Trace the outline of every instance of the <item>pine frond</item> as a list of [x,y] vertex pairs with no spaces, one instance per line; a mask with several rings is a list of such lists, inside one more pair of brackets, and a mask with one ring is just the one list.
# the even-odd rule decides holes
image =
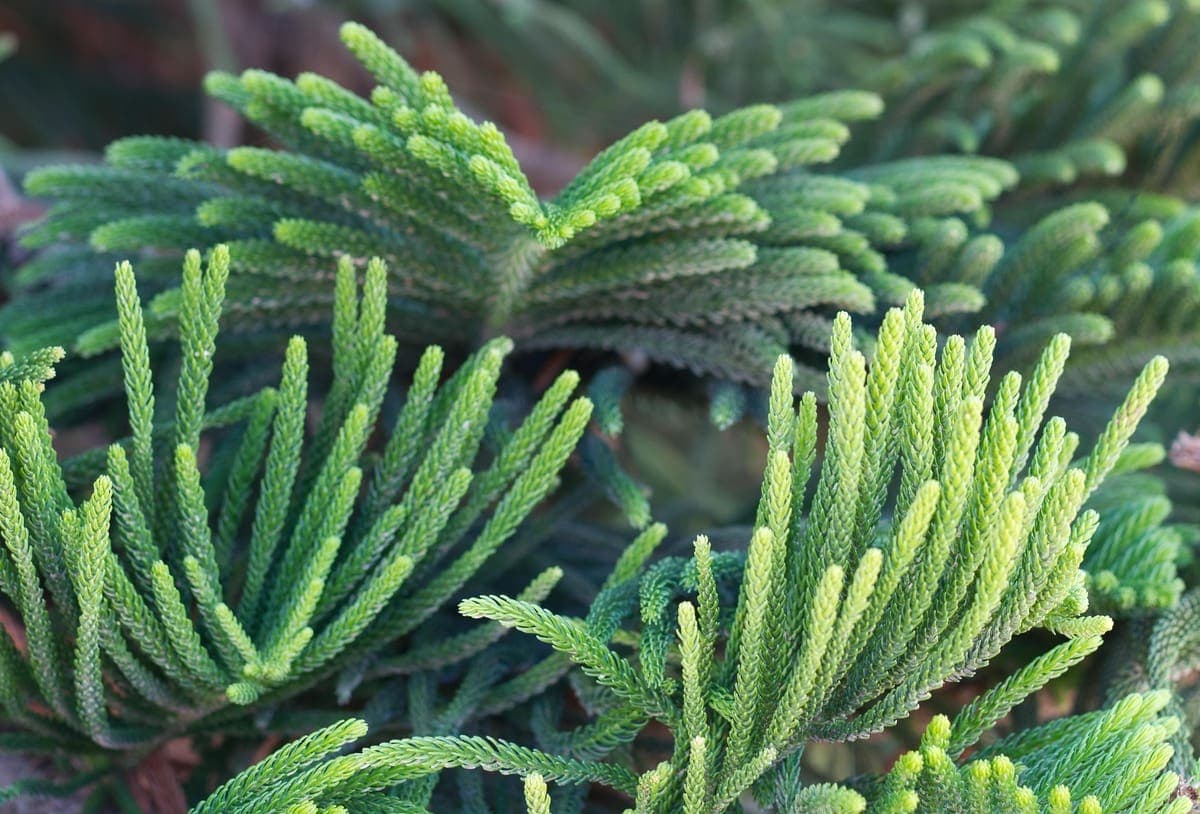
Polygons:
[[[59,279],[26,269],[24,279],[38,278],[40,309],[9,307],[0,319],[11,343],[60,341],[91,355],[115,346],[117,335],[101,309],[65,316],[78,300],[69,293],[95,284],[113,252],[169,257],[187,245],[228,243],[231,260],[223,327],[227,332],[274,332],[327,323],[330,292],[323,278],[334,257],[362,268],[373,255],[389,261],[389,309],[395,321],[418,319],[442,344],[467,345],[483,334],[508,333],[523,348],[593,348],[644,353],[658,362],[761,385],[769,378],[770,359],[805,339],[788,327],[837,308],[867,314],[879,303],[901,303],[914,283],[887,270],[889,254],[917,256],[927,240],[921,226],[927,219],[982,216],[987,204],[1017,182],[1016,172],[1002,161],[945,155],[862,167],[846,173],[818,171],[839,154],[849,122],[879,114],[879,101],[869,94],[834,93],[780,105],[753,105],[716,117],[697,109],[665,122],[651,121],[605,149],[554,197],[539,199],[497,127],[474,122],[455,106],[440,76],[417,72],[362,25],[346,24],[342,40],[379,83],[366,100],[321,77],[305,73],[292,82],[262,71],[209,76],[207,89],[288,147],[281,151],[244,147],[227,151],[173,140],[135,138],[113,144],[102,167],[48,167],[30,175],[28,191],[61,202],[25,237],[31,244],[87,242],[96,253],[93,265],[74,247],[60,248],[91,269]],[[157,340],[179,329],[180,291],[155,281],[151,333]],[[966,283],[930,290],[930,314],[977,311],[984,299]],[[749,353],[725,348],[729,332],[738,332]]]
[[[1086,578],[1080,568],[1098,517],[1083,504],[1115,466],[1162,380],[1167,366],[1161,358],[1147,366],[1086,459],[1071,465],[1077,439],[1055,419],[1042,426],[1044,412],[1066,357],[1065,338],[1051,343],[1024,388],[1017,373],[1006,375],[985,422],[976,390],[988,379],[986,358],[955,337],[936,359],[933,328],[922,321],[922,298],[917,294],[886,316],[876,345],[879,358],[895,358],[902,376],[869,377],[845,314],[835,321],[829,377],[830,421],[824,457],[808,507],[810,465],[816,440],[811,395],[794,407],[791,361],[783,357],[776,368],[768,420],[768,457],[755,531],[745,554],[714,555],[699,541],[693,561],[669,558],[652,565],[638,578],[641,627],[621,640],[635,645],[636,663],[608,646],[622,617],[634,611],[625,580],[609,585],[586,620],[573,620],[519,601],[491,595],[463,601],[461,612],[531,633],[579,665],[610,700],[609,707],[663,722],[676,737],[675,755],[647,810],[674,810],[679,804],[722,812],[808,739],[858,739],[896,723],[940,686],[982,668],[1015,634],[1041,627],[1067,639],[976,701],[940,748],[959,754],[1024,698],[1096,650],[1113,622],[1105,616],[1087,616]],[[890,485],[899,489],[891,520],[877,526]],[[719,608],[720,582],[736,590],[736,605]],[[938,585],[937,591],[901,590],[902,586]],[[703,749],[703,768],[688,755]]]
[[[387,648],[437,612],[508,541],[549,491],[588,423],[590,401],[571,397],[579,377],[566,372],[502,444],[488,453],[482,442],[508,341],[495,339],[440,385],[442,353],[437,347],[426,351],[413,388],[378,456],[368,452],[395,357],[396,341],[385,332],[386,268],[373,261],[362,276],[348,263],[338,267],[334,343],[334,385],[315,427],[309,421],[307,345],[298,337],[289,342],[278,388],[265,388],[240,407],[232,422],[207,409],[229,254],[217,246],[206,267],[194,251],[185,261],[180,317],[182,363],[173,393],[151,372],[145,316],[130,265],[118,265],[116,282],[130,437],[60,466],[42,405],[44,371],[27,366],[0,384],[0,589],[15,608],[29,644],[20,649],[3,633],[3,721],[6,727],[47,737],[67,751],[142,750],[280,702]],[[438,666],[471,656],[499,639],[500,628],[436,653],[412,651],[414,665]],[[528,602],[542,600],[560,572],[551,571],[530,586]],[[69,488],[63,469],[91,472],[91,489]],[[173,421],[162,423],[154,402],[164,393],[173,400]],[[290,770],[261,782],[289,782]],[[246,791],[245,782],[226,793],[235,797]]]

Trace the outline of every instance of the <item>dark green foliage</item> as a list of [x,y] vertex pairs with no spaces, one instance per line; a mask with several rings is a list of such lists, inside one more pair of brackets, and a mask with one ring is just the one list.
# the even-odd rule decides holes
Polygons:
[[[124,799],[123,779],[184,738],[200,759],[183,792],[201,814],[705,812],[1123,812],[1185,814],[1197,792],[1196,478],[1159,466],[1179,427],[1194,428],[1200,355],[1199,8],[1192,0],[947,2],[593,4],[591,0],[437,3],[458,37],[488,37],[548,100],[589,71],[535,72],[546,56],[603,73],[642,125],[601,152],[555,195],[540,194],[498,128],[464,113],[436,72],[419,73],[362,25],[342,26],[343,41],[377,84],[364,98],[318,75],[211,74],[206,90],[262,131],[232,150],[183,139],[136,137],[113,143],[101,164],[43,168],[26,179],[50,211],[22,236],[33,257],[5,281],[11,298],[0,313],[0,611],[0,749],[52,755],[76,771],[67,783],[23,779],[0,799],[96,787],[86,810]],[[54,426],[127,437],[60,457]],[[223,784],[265,736],[297,739]],[[578,466],[554,505],[534,515],[578,446]],[[655,518],[707,531],[687,551]],[[496,394],[502,361],[516,348],[512,386]],[[672,115],[701,88],[711,109]],[[678,59],[688,65],[665,87],[654,72]],[[707,394],[710,429],[683,390]],[[1170,363],[1172,385],[1143,423]],[[1188,467],[1186,435],[1171,454]]]
[[[938,0],[909,4],[807,0],[782,6],[742,0],[688,0],[650,11],[637,6],[581,0],[531,0],[521,11],[471,3],[440,4],[440,9],[505,57],[560,127],[589,132],[633,123],[675,108],[681,96],[722,111],[747,102],[790,98],[848,87],[870,90],[883,97],[888,110],[849,147],[852,160],[953,151],[1013,159],[1026,182],[1043,186],[1095,182],[1130,170],[1136,183],[1193,194],[1200,179],[1200,145],[1194,124],[1200,115],[1200,75],[1192,46],[1200,34],[1200,7],[1186,0],[1032,0],[964,3]],[[591,97],[591,118],[578,111],[577,99]]]
[[[18,302],[0,316],[0,327],[16,351],[57,343],[91,354],[114,346],[107,308],[97,297],[105,267],[121,256],[142,252],[142,284],[157,293],[149,312],[153,339],[175,331],[180,299],[170,280],[174,254],[193,244],[230,243],[233,262],[225,329],[262,339],[327,322],[329,257],[389,260],[390,321],[401,342],[469,348],[502,331],[524,351],[595,347],[762,388],[775,355],[792,350],[803,363],[823,356],[833,310],[869,313],[901,302],[915,283],[925,289],[929,316],[943,316],[944,327],[964,330],[982,320],[998,326],[998,359],[1008,369],[1027,369],[1048,337],[1065,331],[1079,348],[1062,390],[1083,394],[1165,352],[1188,383],[1195,377],[1200,296],[1198,215],[1180,199],[1074,186],[1105,203],[1081,202],[1034,220],[1025,213],[1051,210],[1057,199],[1033,197],[1042,185],[1117,174],[1149,144],[1183,168],[1200,160],[1189,134],[1197,83],[1182,45],[1200,13],[1141,0],[1128,11],[1089,19],[1069,8],[1047,5],[1032,15],[999,6],[988,16],[963,17],[950,7],[926,9],[921,35],[888,44],[887,68],[862,77],[879,95],[842,89],[784,104],[748,106],[714,118],[700,110],[642,126],[601,153],[555,196],[540,200],[496,127],[464,117],[436,73],[419,74],[366,29],[348,24],[343,39],[380,84],[367,101],[314,74],[291,81],[260,71],[210,77],[207,89],[288,148],[219,150],[196,142],[139,137],[112,144],[104,167],[51,167],[30,175],[29,191],[56,200],[47,219],[24,237],[29,246],[55,246],[17,274]],[[1075,131],[1026,126],[1072,99],[1057,74],[1107,63],[1116,54],[1160,65],[1176,85],[1167,96],[1149,74],[1130,80],[1127,66],[1074,91],[1094,104]],[[862,52],[854,32],[877,30],[868,10],[820,15],[821,25],[792,30],[804,12],[772,32],[772,39],[807,38],[833,65]],[[738,412],[735,390],[715,392],[714,421],[725,427]],[[93,385],[64,392],[52,409],[59,412],[104,392]],[[801,369],[801,386],[820,388],[819,360]],[[816,34],[827,24],[849,39],[841,50]],[[742,38],[769,21],[752,15]],[[747,58],[775,60],[783,53],[768,49]],[[848,150],[842,169],[821,167]],[[906,126],[918,114],[931,130]],[[585,30],[586,12],[569,30]],[[1024,194],[1005,195],[1021,179]]]
[[1088,587],[1094,607],[1116,615],[1138,615],[1165,610],[1176,604],[1185,586],[1177,569],[1187,558],[1187,548],[1192,532],[1185,526],[1165,523],[1173,508],[1161,480],[1141,471],[1162,462],[1164,451],[1158,444],[1132,445],[1117,464],[1118,472],[1088,503],[1102,518],[1082,564],[1088,575]]
[[[10,342],[59,341],[91,354],[114,345],[103,305],[70,296],[94,290],[105,260],[135,251],[154,256],[142,277],[162,291],[151,304],[152,334],[160,337],[178,321],[179,291],[163,282],[171,254],[188,243],[229,242],[231,255],[226,331],[257,331],[326,322],[330,289],[323,278],[333,255],[361,266],[372,255],[390,261],[389,308],[401,339],[471,345],[488,332],[504,331],[523,349],[586,347],[643,352],[654,360],[723,378],[764,384],[775,356],[791,347],[821,346],[829,325],[819,314],[833,307],[863,312],[904,299],[913,284],[887,271],[887,253],[919,251],[927,239],[909,226],[929,217],[984,216],[985,204],[1017,180],[1002,161],[948,156],[830,174],[811,171],[834,158],[850,134],[844,123],[879,115],[879,101],[871,93],[835,93],[785,104],[752,106],[714,119],[701,110],[645,125],[602,152],[563,190],[546,202],[536,196],[497,128],[476,124],[456,109],[437,74],[419,75],[368,31],[352,24],[343,29],[345,41],[380,83],[368,102],[313,74],[290,82],[260,71],[209,77],[208,90],[283,142],[289,152],[244,147],[228,151],[176,140],[137,138],[112,144],[104,167],[50,167],[29,177],[28,191],[58,200],[47,219],[25,237],[28,245],[58,245],[19,273],[20,286],[33,286],[22,309],[9,308],[4,319]],[[930,314],[975,311],[983,302],[972,285],[946,282],[928,289]]]
[[[888,270],[923,285],[961,283],[981,289],[988,303],[976,319],[950,326],[961,331],[982,321],[998,326],[1001,364],[1023,370],[1050,336],[1064,330],[1078,348],[1061,389],[1064,394],[1087,398],[1119,376],[1132,374],[1155,352],[1170,356],[1178,378],[1194,392],[1197,300],[1195,231],[1196,216],[1186,201],[1200,191],[1200,69],[1190,44],[1200,37],[1200,8],[1186,0],[955,3],[932,1],[910,4],[801,2],[782,8],[742,0],[679,4],[666,16],[583,0],[533,4],[544,13],[515,14],[454,4],[445,10],[529,76],[532,90],[562,123],[582,120],[570,102],[584,95],[598,97],[604,121],[588,121],[588,128],[609,126],[623,116],[649,117],[676,109],[680,73],[708,107],[719,112],[749,102],[855,88],[876,92],[885,104],[880,116],[858,124],[834,166],[852,174],[871,163],[944,153],[989,156],[1009,161],[1020,176],[1019,189],[996,200],[990,229],[1009,246],[994,281],[987,278],[1005,248],[968,219],[942,218],[905,224],[908,244],[919,234],[928,247],[916,253],[887,254]],[[853,227],[883,239],[900,225],[859,218]],[[1078,202],[1101,202],[1107,209],[1070,207],[1038,223],[1061,203],[1059,189]],[[530,40],[554,40],[556,47],[526,48]],[[546,69],[550,59],[570,63],[572,70]]]
[[1110,209],[1093,202],[1075,204],[1056,211],[1038,221],[1007,252],[981,287],[989,300],[980,315],[1006,328],[999,332],[997,353],[1008,367],[1025,368],[1034,360],[1041,344],[1057,331],[1069,333],[1078,349],[1065,373],[1064,388],[1070,396],[1078,398],[1112,395],[1112,381],[1135,371],[1157,352],[1172,358],[1176,384],[1187,384],[1194,393],[1198,364],[1196,347],[1200,337],[1200,211],[1174,199],[1144,200],[1114,192],[1106,196]]

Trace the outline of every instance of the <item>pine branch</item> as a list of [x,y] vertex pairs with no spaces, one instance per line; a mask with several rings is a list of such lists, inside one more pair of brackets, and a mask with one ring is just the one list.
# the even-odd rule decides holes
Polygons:
[[[6,551],[0,561],[0,588],[14,604],[29,646],[2,651],[4,722],[17,730],[48,736],[62,750],[147,750],[175,737],[235,719],[327,680],[341,667],[379,651],[435,613],[504,545],[552,488],[585,427],[591,404],[571,397],[579,377],[566,373],[494,454],[480,451],[506,343],[496,341],[468,361],[463,374],[439,388],[436,365],[423,364],[422,381],[384,450],[377,462],[366,450],[393,366],[395,343],[385,332],[386,267],[372,262],[362,283],[349,265],[339,270],[339,332],[335,334],[335,388],[314,431],[307,428],[307,344],[295,337],[288,345],[278,389],[267,388],[233,413],[244,433],[209,431],[225,424],[206,411],[229,255],[219,246],[205,266],[194,252],[185,261],[181,316],[183,355],[171,424],[156,423],[145,316],[130,265],[116,267],[131,439],[108,447],[104,471],[78,504],[54,455],[41,403],[43,373],[28,367],[0,384],[0,523]],[[414,650],[415,662],[442,665],[470,657],[500,638],[498,630],[436,655]],[[540,580],[527,593],[530,603],[543,599],[554,581]],[[436,561],[461,544],[467,552],[447,566]],[[271,803],[300,804],[299,785]],[[380,486],[360,497],[364,472]],[[229,469],[215,467],[227,455]]]

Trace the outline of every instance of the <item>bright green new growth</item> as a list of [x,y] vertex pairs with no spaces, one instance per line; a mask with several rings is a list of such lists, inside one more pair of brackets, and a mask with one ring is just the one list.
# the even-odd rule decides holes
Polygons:
[[0,383],[16,383],[25,381],[36,384],[45,382],[55,377],[55,365],[65,357],[65,350],[56,346],[30,352],[19,359],[9,351],[0,352]]
[[[818,442],[814,396],[793,402],[792,360],[781,356],[773,381],[768,428],[768,458],[755,529],[747,552],[714,552],[702,536],[691,559],[667,558],[648,566],[642,542],[602,589],[585,620],[565,617],[519,599],[487,595],[461,602],[462,612],[532,634],[577,665],[595,720],[572,731],[559,731],[552,719],[534,725],[542,751],[475,736],[422,737],[377,746],[381,778],[414,779],[457,766],[525,776],[529,811],[546,811],[544,782],[608,785],[636,800],[636,812],[721,813],[750,791],[774,810],[859,812],[871,798],[873,811],[944,811],[952,799],[970,811],[1184,812],[1184,801],[1171,799],[1180,777],[1167,771],[1178,721],[1162,714],[1168,695],[1132,696],[1106,710],[1028,731],[996,747],[1003,756],[956,765],[955,761],[1018,703],[1097,649],[1112,620],[1088,615],[1082,560],[1098,519],[1082,505],[1113,468],[1166,373],[1164,360],[1148,365],[1088,455],[1073,465],[1078,439],[1057,419],[1041,422],[1068,348],[1063,338],[1051,343],[1024,388],[1016,372],[1003,377],[992,410],[983,418],[980,395],[989,383],[989,331],[968,344],[953,336],[937,358],[934,329],[922,321],[922,298],[917,294],[884,317],[871,370],[853,344],[850,319],[839,315],[831,344],[829,433],[816,483],[808,484]],[[920,751],[901,758],[893,772],[860,790],[800,782],[797,759],[809,739],[857,739],[896,723],[938,687],[982,668],[1014,635],[1035,628],[1067,638],[980,696],[952,720],[934,719]],[[675,739],[671,760],[639,776],[603,757],[636,737],[651,719],[664,723]],[[890,486],[899,487],[891,519],[881,523]],[[634,648],[633,659],[611,648],[614,638]],[[936,585],[938,590],[903,591],[903,585]],[[384,764],[401,759],[407,778]],[[641,621],[637,628],[623,627],[631,614]],[[347,790],[334,785],[329,802]]]
[[[350,719],[315,732],[289,744],[218,788],[210,797],[193,808],[190,814],[276,814],[281,811],[332,811],[343,805],[347,811],[387,814],[429,814],[425,806],[404,799],[404,785],[398,794],[389,794],[390,789],[409,780],[415,787],[430,773],[420,761],[427,738],[386,742],[354,753],[331,757],[335,753],[367,732],[364,722]],[[569,775],[585,775],[588,769],[581,761],[541,755],[534,751],[481,738],[458,738],[433,743],[443,748],[439,759],[466,765],[478,765],[503,771],[509,766],[530,761],[544,765],[547,778],[559,779]],[[526,778],[525,799],[532,814],[544,814],[550,809],[544,777],[535,773]],[[610,782],[633,776],[618,767],[600,766],[594,779]]]
[[[559,747],[596,757],[633,738],[649,718],[664,722],[675,735],[675,755],[666,771],[642,776],[648,811],[724,811],[745,791],[764,782],[789,783],[788,757],[808,740],[860,738],[902,719],[937,687],[984,666],[1014,635],[1040,626],[1068,639],[972,703],[956,720],[946,749],[956,757],[1017,703],[1096,649],[1112,621],[1089,615],[1081,562],[1098,518],[1082,504],[1112,469],[1166,373],[1164,359],[1148,365],[1086,459],[1072,466],[1078,438],[1052,420],[1038,437],[1044,411],[1068,348],[1064,339],[1052,342],[1024,388],[1017,373],[1006,374],[985,420],[980,395],[988,384],[990,332],[986,329],[969,345],[954,337],[936,359],[935,333],[922,319],[922,298],[915,295],[883,320],[871,371],[853,344],[850,319],[842,314],[835,322],[829,378],[830,418],[823,463],[811,490],[808,483],[818,435],[813,395],[793,405],[792,362],[782,357],[775,372],[768,426],[769,453],[756,527],[747,552],[714,554],[701,537],[693,560],[669,558],[607,585],[585,621],[573,620],[510,597],[486,596],[461,602],[461,611],[530,633],[569,657],[596,686],[600,716],[594,725],[557,736]],[[489,765],[460,739],[423,741],[412,759],[432,773],[448,765]],[[615,768],[598,762],[550,773],[546,761],[517,750],[510,761],[491,759],[495,769],[583,782]],[[606,644],[636,608],[642,627],[622,640],[636,643],[636,660],[628,660]],[[899,486],[892,521],[879,525],[890,484]],[[736,606],[720,606],[720,584],[738,585]],[[632,794],[637,784],[628,776],[611,785]],[[904,591],[905,585],[937,585],[937,591]]]
[[[949,752],[954,725],[942,715],[933,719],[922,738],[920,749],[900,756],[891,771],[871,789],[869,811],[882,813],[959,811],[965,814],[986,814],[1003,811],[1053,814],[1119,812],[1134,814],[1184,814],[1192,810],[1192,801],[1176,793],[1181,777],[1165,769],[1173,753],[1169,740],[1179,727],[1179,720],[1163,713],[1168,700],[1167,692],[1127,696],[1107,709],[1051,722],[1002,740],[960,767]],[[855,809],[843,805],[829,810],[850,812]]]
[[[131,266],[116,267],[119,330],[131,435],[120,443],[59,465],[35,378],[0,381],[0,589],[15,608],[29,640],[25,651],[0,632],[0,699],[3,723],[46,745],[84,754],[102,749],[143,749],[180,733],[232,718],[238,707],[281,700],[329,677],[340,668],[382,650],[429,619],[505,543],[551,488],[589,420],[590,401],[571,398],[578,376],[562,373],[519,427],[489,454],[481,450],[507,340],[491,341],[441,385],[442,351],[426,350],[397,417],[377,456],[366,454],[395,360],[396,340],[385,333],[386,268],[371,261],[360,283],[350,263],[339,264],[333,331],[333,382],[314,431],[306,429],[309,414],[307,344],[297,337],[288,344],[279,385],[208,413],[206,399],[229,266],[229,253],[219,245],[204,268],[197,252],[186,256],[180,300],[181,367],[174,391],[156,385],[149,364],[146,326]],[[445,665],[484,649],[500,635],[462,639],[436,661]],[[538,601],[558,577],[555,570],[532,585],[528,598]],[[68,485],[94,477],[90,496],[78,503]]]

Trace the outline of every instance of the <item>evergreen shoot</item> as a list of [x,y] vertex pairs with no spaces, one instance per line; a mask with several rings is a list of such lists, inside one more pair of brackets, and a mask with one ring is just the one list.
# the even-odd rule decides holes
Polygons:
[[[402,340],[471,346],[484,336],[503,331],[524,350],[574,348],[639,351],[658,361],[720,378],[763,385],[776,356],[793,346],[823,349],[833,308],[869,313],[879,304],[902,303],[914,283],[888,271],[887,252],[919,250],[926,241],[915,225],[926,218],[985,215],[985,205],[1018,180],[1009,164],[984,158],[951,155],[819,174],[850,136],[847,124],[879,115],[880,100],[870,93],[838,92],[779,105],[754,105],[715,118],[700,110],[640,127],[604,150],[552,199],[539,199],[496,126],[475,123],[458,109],[438,74],[419,74],[367,29],[350,23],[342,39],[379,83],[367,101],[315,74],[289,81],[262,71],[210,76],[206,88],[287,147],[222,149],[174,139],[134,137],[111,145],[105,166],[46,167],[28,178],[28,191],[57,200],[45,221],[26,235],[27,246],[58,246],[19,271],[19,286],[32,287],[25,307],[8,309],[3,323],[10,343],[60,342],[89,355],[115,346],[110,308],[83,294],[99,285],[100,269],[115,257],[144,252],[143,278],[155,285],[150,334],[157,338],[177,329],[180,299],[169,272],[184,246],[229,243],[232,267],[225,320],[227,331],[276,331],[328,321],[330,290],[324,275],[335,256],[361,267],[373,255],[388,260],[391,322]],[[951,280],[927,286],[930,315],[978,310],[983,300],[972,284]]]
[[[1165,154],[1186,164],[1197,147],[1186,139],[1196,88],[1184,78],[1168,102],[1150,73],[1100,104],[1076,133],[1037,131],[1045,145],[1023,145],[1019,134],[1035,129],[1003,119],[1011,110],[1029,118],[1063,102],[1063,86],[1037,84],[1019,99],[1022,82],[1053,75],[1065,61],[1099,65],[1111,49],[1141,47],[1167,14],[1160,0],[1142,0],[1138,12],[1105,21],[1105,37],[1084,39],[1078,13],[1057,8],[1037,25],[993,16],[960,20],[949,14],[906,55],[864,83],[879,92],[839,89],[775,105],[753,104],[714,117],[700,109],[644,125],[608,146],[550,199],[539,198],[498,128],[464,115],[437,73],[418,73],[368,29],[349,23],[342,40],[378,83],[367,100],[314,73],[290,81],[260,70],[209,76],[206,89],[284,146],[223,149],[178,139],[135,137],[111,144],[103,166],[51,166],[29,175],[28,192],[54,200],[47,218],[24,236],[26,245],[48,249],[17,273],[18,300],[0,314],[0,328],[15,351],[62,344],[89,356],[115,347],[111,308],[96,296],[112,263],[135,252],[148,293],[151,340],[177,332],[181,299],[171,274],[186,246],[227,243],[232,257],[224,328],[270,344],[295,328],[328,324],[331,293],[325,276],[335,257],[362,267],[376,255],[389,262],[389,323],[402,343],[471,349],[502,332],[522,351],[595,349],[681,368],[726,383],[713,397],[717,420],[741,385],[765,388],[776,355],[793,353],[801,386],[819,391],[832,314],[839,309],[866,315],[901,303],[915,285],[926,291],[927,314],[962,332],[984,323],[998,326],[1002,367],[1027,371],[1048,338],[1065,331],[1081,349],[1063,386],[1067,395],[1087,392],[1118,374],[1131,375],[1155,353],[1166,353],[1194,381],[1200,310],[1200,215],[1181,198],[1074,183],[1121,174],[1128,151],[1148,142],[1152,123],[1172,135]],[[950,109],[936,114],[915,103],[930,93],[930,75],[958,76],[974,81],[935,98]],[[55,414],[93,399],[105,391],[95,375],[50,406]],[[1038,190],[1073,182],[1071,206]],[[936,138],[903,121],[918,106]],[[904,132],[933,149],[893,143]],[[959,110],[965,100],[984,99],[984,110]]]
[[[333,345],[334,379],[316,420],[311,422],[307,345],[297,337],[288,344],[277,386],[211,411],[206,402],[229,267],[229,254],[219,245],[205,267],[196,251],[185,256],[180,294],[180,369],[172,390],[150,370],[146,322],[131,266],[116,268],[116,294],[130,436],[104,449],[60,463],[52,446],[37,380],[6,375],[0,386],[0,529],[6,552],[0,563],[0,588],[24,627],[24,644],[0,633],[3,721],[18,742],[109,761],[111,752],[144,753],[170,738],[223,725],[257,708],[266,731],[280,702],[331,677],[346,666],[385,651],[423,625],[506,543],[548,492],[587,424],[591,403],[572,396],[578,376],[564,372],[502,444],[485,453],[484,438],[507,341],[491,341],[443,384],[441,349],[426,349],[391,429],[369,454],[393,367],[397,341],[385,332],[386,270],[381,261],[370,262],[361,280],[348,262],[337,266]],[[443,643],[429,664],[446,665],[489,646],[496,633]],[[539,600],[557,578],[552,570],[531,584],[528,600]],[[70,481],[91,480],[79,498]]]
[[[1149,363],[1086,456],[1061,418],[1042,419],[1069,348],[1064,336],[1050,343],[1027,382],[1015,371],[1004,375],[985,420],[981,403],[991,375],[992,330],[982,328],[970,342],[952,336],[938,354],[935,329],[923,321],[921,296],[884,316],[869,371],[844,313],[835,320],[829,376],[830,414],[822,464],[812,473],[818,445],[816,401],[811,391],[795,403],[792,360],[781,356],[773,377],[767,434],[768,454],[755,526],[746,551],[714,551],[706,537],[697,538],[693,558],[666,557],[647,566],[644,536],[630,548],[583,620],[567,617],[520,599],[490,594],[462,601],[460,612],[532,634],[577,666],[593,721],[564,732],[547,720],[535,726],[542,750],[475,736],[422,737],[377,748],[404,750],[404,765],[418,776],[454,767],[477,768],[568,784],[601,783],[636,801],[637,811],[724,812],[746,794],[777,802],[778,810],[862,811],[864,798],[851,788],[803,784],[797,761],[809,740],[857,740],[894,725],[944,684],[969,676],[991,661],[1014,636],[1039,628],[1063,640],[980,696],[952,719],[934,719],[918,752],[901,758],[888,777],[866,788],[881,811],[938,811],[963,788],[969,803],[961,810],[1072,811],[1072,793],[1083,811],[1186,811],[1191,803],[1173,797],[1180,778],[1166,770],[1179,720],[1163,714],[1167,693],[1131,697],[1104,711],[1016,736],[1010,757],[953,764],[1019,702],[1098,649],[1113,620],[1088,613],[1087,579],[1080,568],[1099,517],[1082,506],[1113,469],[1167,372],[1163,358]],[[639,736],[655,720],[673,734],[672,758],[641,774],[601,759]],[[1137,765],[1118,782],[1099,765]],[[890,519],[884,519],[884,504],[891,490],[898,496]],[[428,785],[414,801],[426,805],[434,788]],[[905,585],[937,586],[937,590],[909,591]]]
[[[356,4],[334,0],[403,35],[420,71],[363,24],[332,24],[349,54],[290,79],[242,64],[214,4],[185,3],[209,68],[204,90],[238,135],[122,137],[96,158],[28,171],[24,130],[56,104],[18,103],[0,146],[0,664],[0,762],[23,761],[0,798],[59,797],[96,814],[592,814],[1190,814],[1200,801],[1200,148],[1200,2],[1193,0],[678,1],[612,4],[578,0]],[[0,82],[37,74],[49,17],[17,2],[21,51],[0,31]],[[529,122],[591,150],[550,190]],[[249,31],[308,11],[242,4]],[[474,88],[464,65],[496,69]]]

